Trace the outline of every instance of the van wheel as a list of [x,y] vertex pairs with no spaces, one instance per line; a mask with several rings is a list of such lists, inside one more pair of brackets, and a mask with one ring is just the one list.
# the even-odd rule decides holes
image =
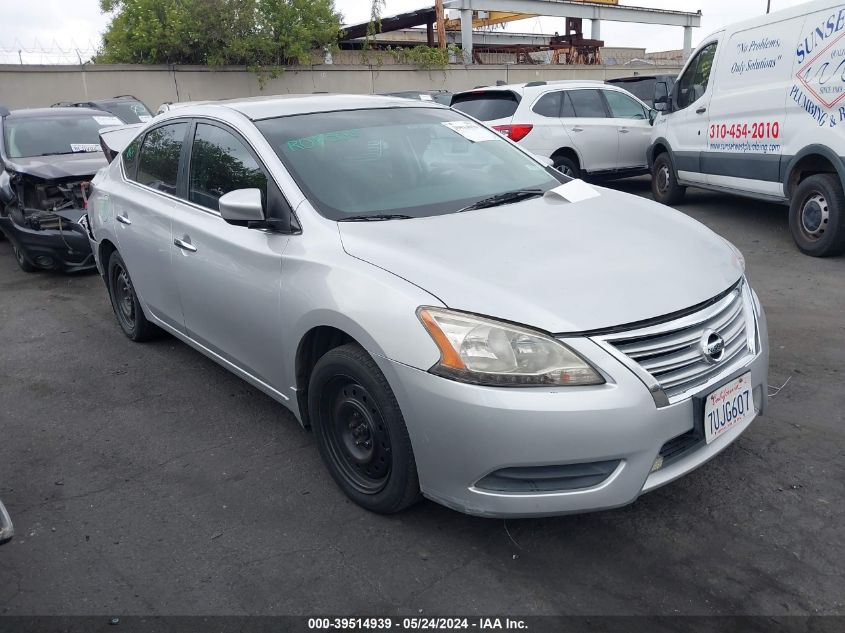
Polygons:
[[408,434],[400,408],[390,387],[373,359],[358,344],[348,344],[328,351],[317,363],[310,378],[308,392],[308,407],[320,454],[332,477],[347,496],[365,509],[382,514],[396,513],[417,502],[420,496],[416,466]]
[[845,250],[845,194],[838,176],[833,174],[820,174],[809,177],[800,183],[791,198],[789,217],[790,230],[797,246],[805,254],[816,257],[827,257],[842,254]]
[[686,191],[686,187],[679,185],[676,178],[676,173],[671,158],[668,153],[661,153],[655,160],[653,168],[651,187],[654,199],[659,202],[665,205],[674,205],[680,203],[684,198]]
[[109,258],[107,270],[108,288],[112,306],[120,326],[126,336],[136,342],[142,342],[156,337],[162,331],[146,319],[125,264],[118,252],[114,251]]
[[555,169],[556,169],[565,175],[575,179],[581,178],[580,170],[576,162],[565,156],[556,157],[553,164]]

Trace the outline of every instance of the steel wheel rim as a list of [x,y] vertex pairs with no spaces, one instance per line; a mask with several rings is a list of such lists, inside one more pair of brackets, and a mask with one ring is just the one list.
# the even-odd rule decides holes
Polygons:
[[800,213],[800,228],[807,239],[814,241],[821,239],[825,232],[829,223],[830,216],[828,203],[824,195],[819,192],[812,192],[805,200],[802,205]]
[[671,183],[671,177],[668,166],[663,165],[658,169],[657,176],[657,189],[661,194],[665,194],[670,189]]
[[133,330],[135,323],[135,309],[134,292],[131,280],[125,268],[119,265],[115,270],[114,285],[115,301],[118,313],[120,317],[129,328]]
[[350,376],[336,376],[327,386],[325,399],[326,408],[321,427],[331,458],[348,483],[361,493],[373,495],[384,489],[389,479],[392,466],[392,449],[386,423],[375,400],[367,390]]

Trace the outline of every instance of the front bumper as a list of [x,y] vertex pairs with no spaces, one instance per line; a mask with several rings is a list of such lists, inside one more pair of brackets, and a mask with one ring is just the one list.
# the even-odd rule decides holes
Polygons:
[[37,230],[19,225],[8,217],[0,217],[0,228],[10,240],[14,242],[30,263],[40,268],[69,272],[75,272],[94,268],[95,264],[86,229],[80,224],[74,224],[72,230]]
[[[531,517],[594,511],[628,505],[643,493],[662,486],[704,464],[736,440],[750,423],[731,430],[708,445],[701,441],[662,469],[650,472],[663,445],[693,430],[694,424],[693,397],[660,409],[642,381],[610,354],[591,341],[585,339],[571,344],[612,380],[599,387],[573,387],[554,389],[512,389],[481,387],[456,382],[382,358],[378,361],[400,404],[411,439],[423,494],[434,501],[468,514],[493,517]],[[478,488],[478,481],[499,469],[601,463],[619,461],[612,473],[596,486],[559,492],[502,493]],[[758,352],[724,377],[725,381],[751,371],[755,409],[759,414],[765,411],[768,395],[768,348],[765,315],[760,313],[757,324],[761,343]],[[697,396],[714,390],[710,386]]]

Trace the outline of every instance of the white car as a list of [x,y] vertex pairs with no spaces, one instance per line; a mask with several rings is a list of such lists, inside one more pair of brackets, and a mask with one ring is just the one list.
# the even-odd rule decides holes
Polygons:
[[453,97],[452,107],[488,124],[536,155],[549,158],[560,171],[572,177],[620,178],[648,173],[647,152],[651,138],[651,125],[658,113],[623,89],[595,81],[558,81],[496,86],[483,88],[457,94]]
[[845,3],[828,0],[819,0],[728,27],[705,38],[684,69],[668,99],[655,104],[663,113],[656,119],[649,159],[653,167],[652,189],[656,200],[670,205],[680,202],[688,185],[790,205],[789,226],[799,250],[813,256],[830,256],[845,253],[845,137],[842,132],[845,127]]

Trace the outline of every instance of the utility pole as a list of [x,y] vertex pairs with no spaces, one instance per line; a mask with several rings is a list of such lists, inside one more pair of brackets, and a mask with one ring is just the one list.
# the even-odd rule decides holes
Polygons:
[[436,0],[435,5],[437,27],[438,45],[439,49],[446,49],[445,18],[443,0]]
[[767,5],[767,14],[770,13],[771,5],[771,0],[768,0]]

